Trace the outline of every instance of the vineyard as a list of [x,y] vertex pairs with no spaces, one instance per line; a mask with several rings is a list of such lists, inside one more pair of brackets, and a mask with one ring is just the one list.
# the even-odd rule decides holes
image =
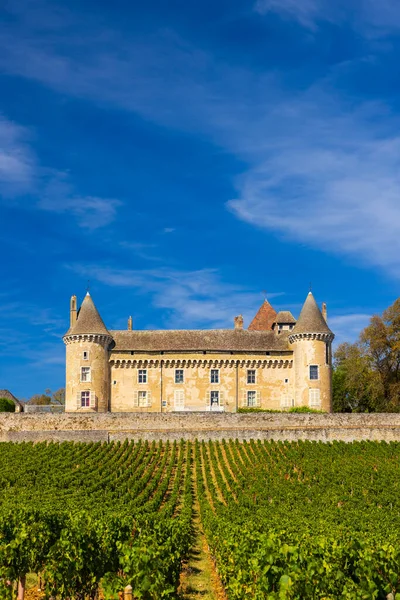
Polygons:
[[90,599],[119,600],[128,585],[132,586],[132,599],[186,598],[182,580],[193,547],[202,535],[225,598],[230,600],[253,599],[371,599],[400,598],[400,444],[370,442],[325,444],[312,442],[152,442],[122,443],[0,444],[0,599],[24,598],[27,576],[37,575],[42,598],[85,600]]

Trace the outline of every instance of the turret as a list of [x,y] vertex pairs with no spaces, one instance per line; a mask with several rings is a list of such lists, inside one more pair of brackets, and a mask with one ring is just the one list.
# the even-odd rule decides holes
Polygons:
[[113,340],[98,312],[88,291],[78,312],[76,312],[76,296],[71,297],[70,312],[70,327],[63,339],[66,346],[66,412],[79,411],[87,411],[106,412],[109,408],[110,387],[109,350]]
[[332,410],[332,358],[331,345],[334,337],[311,292],[309,292],[297,322],[289,336],[289,343],[293,346],[294,356],[295,378],[295,406],[305,406],[329,412]]

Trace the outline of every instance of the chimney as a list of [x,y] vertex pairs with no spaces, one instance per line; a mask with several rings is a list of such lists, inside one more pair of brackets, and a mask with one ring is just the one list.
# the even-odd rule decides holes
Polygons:
[[326,323],[327,323],[327,306],[325,302],[323,302],[322,305],[322,316],[323,316]]
[[73,295],[70,300],[70,328],[72,328],[75,324],[77,320],[77,299],[76,295]]
[[132,316],[129,316],[128,321],[128,330],[131,331],[132,331]]
[[243,316],[241,315],[234,317],[234,328],[237,330],[242,330],[244,321],[243,320]]

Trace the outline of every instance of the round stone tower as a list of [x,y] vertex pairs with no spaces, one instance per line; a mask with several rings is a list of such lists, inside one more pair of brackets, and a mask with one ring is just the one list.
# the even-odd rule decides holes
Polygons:
[[76,296],[72,296],[70,307],[70,328],[63,338],[66,348],[66,403],[65,408],[66,412],[73,412],[77,411],[84,412],[107,412],[109,408],[110,384],[109,349],[113,340],[98,312],[88,291],[78,312],[77,309]]
[[311,291],[310,291],[304,304],[298,320],[288,338],[294,353],[295,397],[295,406],[306,406],[328,412],[332,411],[332,357],[331,346],[334,336],[319,308]]

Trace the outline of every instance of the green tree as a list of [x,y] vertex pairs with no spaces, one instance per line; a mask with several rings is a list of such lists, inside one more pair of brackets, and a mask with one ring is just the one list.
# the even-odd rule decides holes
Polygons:
[[52,400],[51,396],[50,396],[46,394],[36,394],[32,396],[28,402],[29,405],[33,405],[40,406],[50,405]]
[[15,405],[13,401],[7,398],[0,398],[0,412],[15,412]]
[[333,385],[333,409],[337,412],[400,412],[400,298],[381,315],[374,315],[371,319],[369,324],[361,333],[357,342],[353,344],[343,343],[336,349],[334,360]]

